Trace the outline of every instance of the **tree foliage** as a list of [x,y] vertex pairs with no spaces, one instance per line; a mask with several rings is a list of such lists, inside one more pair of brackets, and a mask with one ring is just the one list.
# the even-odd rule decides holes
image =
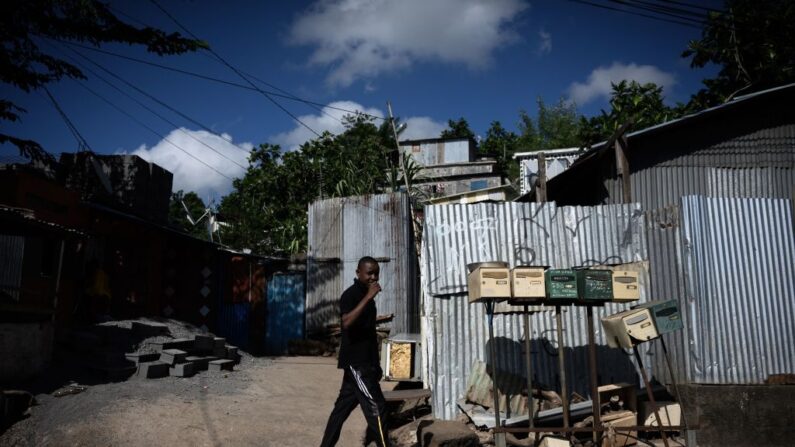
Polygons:
[[549,106],[539,97],[537,101],[537,113],[535,123],[525,110],[520,111],[520,117],[519,128],[521,133],[520,144],[523,151],[532,151],[544,149],[551,149],[573,147],[578,145],[579,122],[575,104],[562,98],[555,105]]
[[468,122],[465,118],[462,117],[457,120],[448,120],[448,128],[443,130],[440,135],[440,138],[450,139],[457,138],[475,138],[475,133],[471,129]]
[[724,11],[710,11],[701,39],[690,42],[681,57],[689,58],[691,68],[701,68],[709,64],[721,66],[716,78],[703,80],[705,87],[695,94],[688,105],[688,110],[695,111],[717,105],[736,96],[795,82],[795,2],[779,0],[728,0]]
[[[0,82],[26,92],[42,88],[47,84],[65,77],[84,79],[84,74],[75,66],[42,50],[39,46],[39,40],[83,42],[98,46],[105,43],[116,42],[145,46],[148,51],[160,55],[178,54],[208,47],[204,42],[185,38],[177,33],[169,33],[153,28],[136,28],[119,20],[109,9],[107,5],[97,0],[7,0],[0,3]],[[37,142],[0,133],[0,144],[9,142],[17,147],[21,155],[33,159],[49,159],[50,157]],[[18,121],[25,110],[7,99],[0,99],[0,120]]]
[[307,250],[307,208],[310,203],[324,197],[338,197],[369,194],[397,188],[397,179],[387,175],[395,159],[393,138],[387,123],[377,127],[371,119],[363,116],[350,116],[345,118],[346,130],[338,136],[325,132],[321,137],[308,141],[295,151],[285,151],[277,145],[263,144],[251,151],[247,171],[243,177],[234,181],[232,193],[223,198],[219,210],[231,226],[223,231],[224,242],[237,248],[248,248],[261,253],[293,253]]
[[682,110],[668,107],[663,102],[664,98],[662,88],[652,83],[640,84],[634,81],[622,81],[616,84],[612,84],[612,91],[609,103],[609,111],[601,110],[600,114],[589,119],[582,116],[580,123],[579,138],[583,146],[589,146],[600,141],[609,139],[623,124],[630,123],[625,132],[646,128],[669,120],[681,115]]

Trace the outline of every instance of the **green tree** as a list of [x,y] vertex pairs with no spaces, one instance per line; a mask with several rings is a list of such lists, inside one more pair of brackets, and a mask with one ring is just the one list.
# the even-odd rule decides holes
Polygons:
[[206,211],[206,206],[199,196],[195,192],[191,191],[185,193],[182,189],[171,194],[168,219],[169,225],[199,239],[208,240],[208,235],[204,221],[197,224],[191,223],[187,216],[189,214],[194,221],[198,220]]
[[537,117],[535,121],[522,109],[519,114],[519,144],[522,151],[534,151],[544,149],[552,149],[578,146],[579,140],[578,134],[580,124],[575,104],[562,98],[555,104],[549,107],[540,96],[537,100]]
[[719,104],[740,94],[746,94],[789,83],[795,82],[795,2],[778,0],[728,0],[724,11],[710,11],[700,39],[691,41],[681,57],[689,58],[691,68],[701,68],[711,63],[721,67],[716,78],[703,80],[705,88],[694,94],[686,110],[693,111],[699,110]]
[[518,165],[512,157],[517,151],[519,143],[519,138],[514,132],[506,130],[499,121],[493,121],[486,133],[485,138],[479,143],[479,153],[493,157],[497,160],[499,172],[511,181],[515,180],[519,175],[519,170]]
[[448,128],[443,130],[440,135],[440,138],[474,138],[475,136],[474,132],[471,130],[468,121],[462,117],[457,120],[448,120]]
[[[178,54],[208,47],[205,42],[184,38],[177,33],[169,33],[151,28],[136,28],[121,21],[111,12],[106,4],[96,0],[7,0],[0,3],[0,82],[26,92],[42,88],[47,84],[65,77],[84,79],[84,75],[77,67],[41,50],[35,38],[57,41],[86,42],[95,46],[115,42],[146,46],[148,51],[160,55]],[[37,142],[0,133],[0,144],[11,143],[17,147],[21,155],[33,159],[52,159]],[[25,110],[7,99],[0,99],[0,120],[18,121]]]
[[307,206],[315,200],[326,197],[370,194],[390,189],[388,169],[395,151],[391,130],[374,124],[372,119],[361,116],[350,116],[345,118],[346,131],[338,135],[326,133],[303,144],[298,150],[285,152],[277,145],[263,144],[251,151],[247,170],[243,177],[233,182],[233,191],[222,200],[219,211],[232,226],[223,230],[223,242],[238,248],[248,248],[261,253],[293,253],[307,250]]
[[625,132],[646,128],[672,119],[682,114],[681,109],[672,109],[665,105],[662,88],[652,83],[640,84],[635,81],[627,82],[626,80],[612,85],[612,90],[609,111],[601,110],[600,114],[591,118],[582,117],[580,123],[579,136],[582,146],[589,146],[600,141],[607,140],[624,124],[630,123]]

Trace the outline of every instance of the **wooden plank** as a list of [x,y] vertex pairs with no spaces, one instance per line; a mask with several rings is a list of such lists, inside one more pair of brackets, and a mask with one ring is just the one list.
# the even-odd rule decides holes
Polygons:
[[538,177],[536,183],[536,202],[541,203],[546,202],[547,198],[547,189],[546,166],[545,156],[542,151],[538,153],[537,163],[538,161]]
[[628,160],[626,155],[627,145],[627,139],[622,135],[616,139],[614,144],[616,159],[617,172],[622,181],[622,193],[623,203],[632,203],[631,178],[631,174]]
[[422,399],[431,397],[432,394],[430,389],[407,389],[403,390],[397,390],[383,391],[383,394],[386,401],[389,402],[401,401],[413,399]]

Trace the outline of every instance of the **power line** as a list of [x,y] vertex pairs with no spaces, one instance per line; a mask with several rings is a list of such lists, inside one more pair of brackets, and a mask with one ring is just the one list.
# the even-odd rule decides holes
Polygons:
[[[249,73],[247,73],[241,70],[245,75],[265,85],[282,93],[291,99],[298,98],[293,94]],[[125,17],[143,27],[151,27],[151,26],[115,7],[108,5],[108,7],[116,13]],[[319,112],[341,123],[342,123],[342,120],[330,114],[318,106],[307,101],[306,104]],[[204,52],[199,52],[204,56],[213,59],[210,55]]]
[[[704,17],[695,13],[688,13],[688,15],[683,15],[663,10],[662,8],[656,5],[649,6],[640,1],[616,0],[608,0],[609,2],[644,11],[663,16],[670,17],[687,22],[702,26],[705,25]],[[699,18],[691,17],[693,16],[697,16]]]
[[645,14],[638,12],[630,11],[625,9],[617,8],[602,4],[600,4],[585,0],[569,0],[569,1],[604,9],[621,12],[627,14],[644,17],[651,19],[665,22],[678,24],[680,25],[698,29],[702,28],[690,22],[676,20]]
[[718,10],[686,2],[673,0],[660,0],[666,3],[670,3],[694,9],[698,9],[709,12],[723,12],[720,10]]
[[704,12],[697,12],[679,7],[675,6],[671,6],[663,2],[658,1],[638,0],[631,0],[632,3],[637,3],[654,9],[684,16],[690,16],[703,21],[706,17]]
[[[205,80],[230,86],[252,91],[257,91],[257,88],[251,86],[206,75],[137,58],[70,41],[39,35],[39,37],[87,50],[107,55],[145,65]],[[387,119],[380,116],[374,115],[358,110],[352,110],[340,107],[308,100],[292,95],[279,93],[270,91],[266,91],[269,95],[307,104],[307,105],[320,107],[356,115],[360,115],[375,119],[384,120]],[[254,79],[260,82],[265,82],[251,75],[250,76]]]
[[46,86],[42,86],[43,89],[55,108],[78,143],[78,151],[86,150],[93,152],[85,139],[73,123]]
[[86,85],[82,82],[76,79],[73,79],[76,83],[93,95],[97,97],[115,109],[152,133],[173,146],[187,155],[218,174],[219,175],[229,180],[235,180],[219,171],[219,170],[203,161],[170,140],[165,136],[158,132],[115,104]]
[[[221,62],[233,71],[240,77],[253,87],[281,110],[318,137],[322,137],[319,133],[305,123],[268,94],[263,90],[258,87],[245,76],[237,69],[228,62],[212,49],[208,47],[207,51],[211,53]],[[155,0],[149,0],[176,24],[181,29],[196,40],[201,40],[184,26],[172,15],[167,11]]]
[[[242,148],[241,148],[222,136],[218,134],[205,125],[154,96],[141,89],[132,83],[126,80],[95,61],[76,51],[70,50],[87,61],[125,84],[155,102],[168,109],[194,124],[208,132],[230,143],[235,148],[247,154],[250,152]],[[244,167],[233,160],[226,158],[230,161],[245,169]],[[179,127],[170,122],[168,122],[176,127]]]
[[[221,157],[236,165],[242,169],[246,170],[246,167],[225,155],[205,142],[197,138],[192,134],[184,130],[178,125],[151,108],[109,81],[88,67],[85,66],[76,61],[71,60],[77,65],[99,79],[107,84],[111,87],[138,104],[140,106],[172,126],[176,129],[214,152]],[[100,65],[95,63],[81,54],[73,50],[76,54],[103,69]],[[115,76],[112,72],[111,74]]]

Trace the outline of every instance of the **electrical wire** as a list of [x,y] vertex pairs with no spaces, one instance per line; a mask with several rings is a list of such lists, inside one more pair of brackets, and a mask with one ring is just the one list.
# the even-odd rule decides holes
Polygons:
[[661,0],[662,2],[669,3],[690,8],[703,10],[709,12],[724,12],[722,11],[711,8],[705,7],[701,5],[694,4],[686,2],[673,0]]
[[[80,53],[70,49],[77,55],[133,89],[157,103],[208,132],[230,143],[235,148],[247,154],[250,152],[236,145],[222,135],[220,135],[204,124],[171,106],[154,96],[141,89],[132,83],[126,80],[95,61]],[[245,169],[243,166],[219,153],[222,156],[232,162],[237,164]],[[173,122],[167,121],[171,124],[178,128]]]
[[[687,15],[683,15],[666,11],[656,5],[650,6],[645,5],[644,2],[623,0],[607,0],[611,3],[617,4],[663,16],[670,17],[702,26],[706,24],[703,16],[695,13],[690,13]],[[692,15],[696,17],[688,16]]]
[[641,13],[597,3],[585,0],[568,0],[572,2],[591,6],[608,10],[620,12],[632,15],[639,16],[651,19],[680,25],[698,29],[702,28],[694,23],[665,18]]
[[43,89],[55,108],[78,143],[78,151],[86,150],[92,152],[93,152],[88,143],[62,108],[46,86],[42,86]]
[[[235,160],[227,156],[205,142],[199,139],[191,133],[186,131],[180,126],[162,115],[123,90],[106,79],[93,70],[83,65],[76,61],[71,60],[77,65],[99,79],[107,84],[111,87],[130,99],[146,110],[153,114],[176,129],[209,149],[221,157],[245,170],[247,168]],[[77,55],[83,57],[81,54],[76,52]],[[237,148],[243,151],[246,151],[241,148]]]
[[685,9],[675,6],[669,6],[663,3],[645,0],[627,0],[631,3],[639,4],[654,10],[662,11],[683,16],[692,16],[692,17],[703,21],[706,17],[704,12],[696,12],[692,10]]
[[[205,51],[208,51],[212,54],[222,63],[253,87],[281,110],[311,132],[318,137],[322,135],[316,131],[291,112],[288,110],[277,101],[271,97],[271,95],[258,87],[249,79],[212,49],[209,48]],[[155,0],[149,0],[176,24],[180,28],[187,34],[196,40],[201,40],[183,25],[172,15],[166,10]]]
[[[242,73],[268,87],[283,93],[283,96],[289,99],[297,99],[307,104],[307,105],[320,113],[325,115],[343,124],[343,121],[335,116],[330,114],[319,106],[314,104],[311,102],[302,100],[295,95],[279,87],[253,75],[242,70],[241,71]],[[153,28],[151,26],[115,7],[108,5],[110,9],[143,27]],[[199,53],[211,59],[211,56],[204,52]]]
[[106,103],[152,133],[173,146],[187,155],[213,171],[219,175],[229,180],[234,180],[234,179],[224,174],[214,167],[208,164],[173,142],[163,135],[118,106],[77,79],[72,80],[90,93]]
[[[202,74],[132,57],[90,46],[62,39],[53,38],[48,36],[38,35],[39,37],[76,47],[130,61],[193,77],[230,86],[252,91],[257,91],[256,87],[222,79]],[[357,110],[352,110],[327,104],[307,100],[299,97],[268,91],[269,95],[307,104],[307,105],[320,107],[345,112],[350,114],[359,115],[374,119],[383,120],[387,119],[380,116],[370,114]]]

